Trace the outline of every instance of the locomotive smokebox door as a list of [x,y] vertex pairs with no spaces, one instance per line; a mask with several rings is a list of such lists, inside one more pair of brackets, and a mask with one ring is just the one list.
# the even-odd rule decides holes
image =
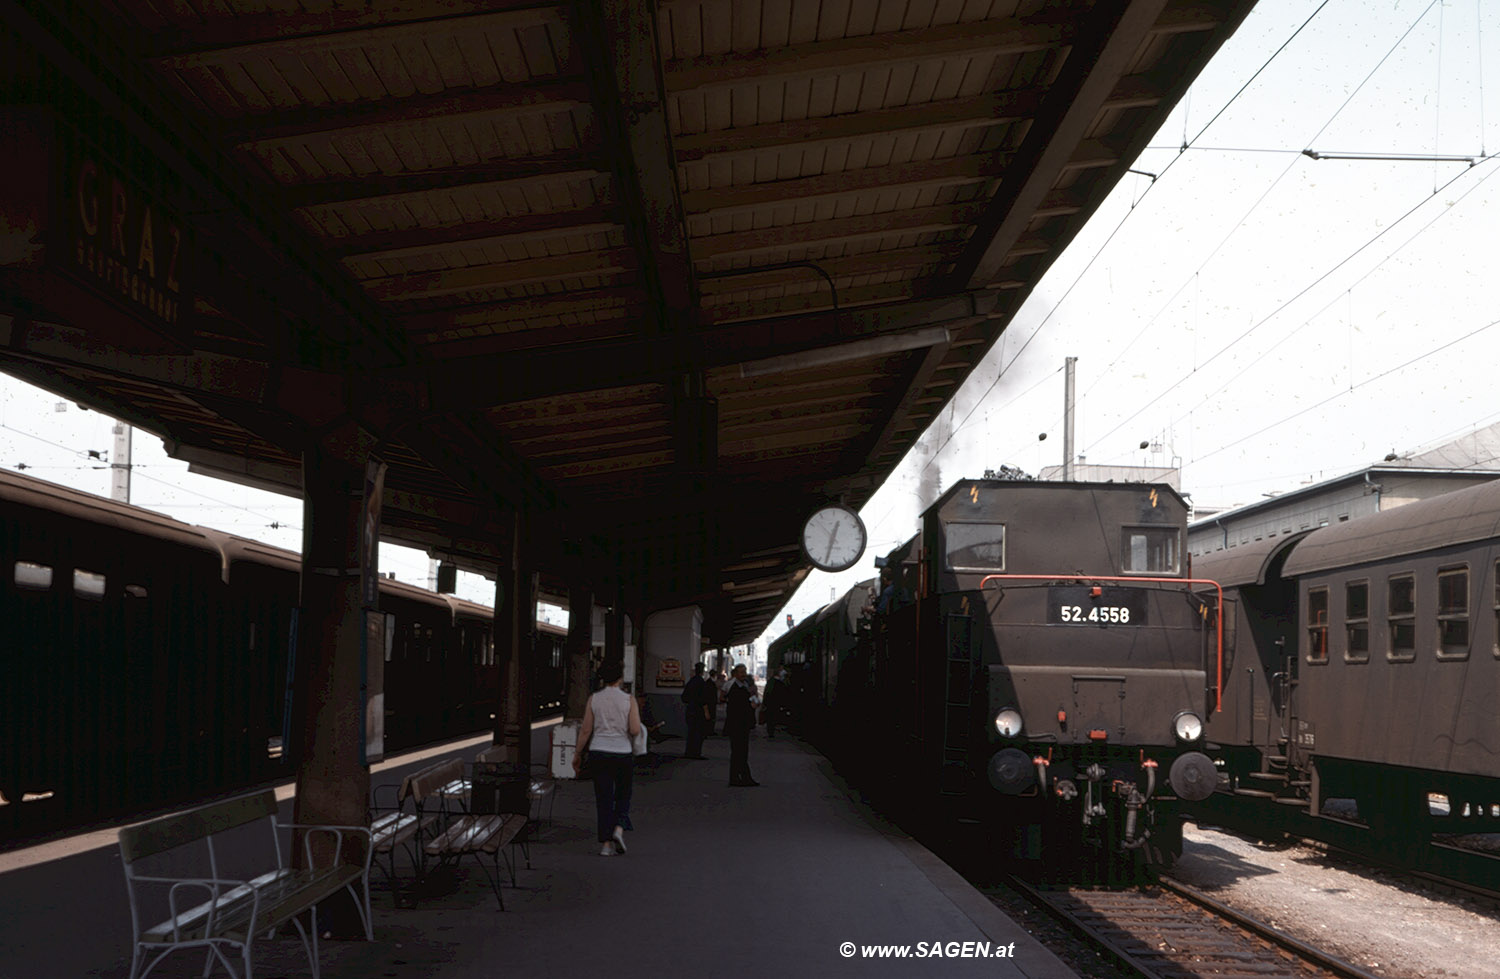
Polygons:
[[1073,728],[1075,742],[1090,740],[1091,732],[1105,731],[1108,738],[1121,739],[1125,730],[1125,678],[1118,676],[1074,676],[1073,678],[1073,709],[1069,721]]

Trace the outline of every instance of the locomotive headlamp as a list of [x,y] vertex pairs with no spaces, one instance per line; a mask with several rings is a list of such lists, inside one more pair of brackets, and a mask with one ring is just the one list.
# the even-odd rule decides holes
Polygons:
[[1197,715],[1190,711],[1183,711],[1176,716],[1173,723],[1174,735],[1182,742],[1194,742],[1199,740],[1203,733],[1203,723]]
[[1011,738],[1017,737],[1023,731],[1023,720],[1019,711],[1013,708],[1004,708],[996,716],[994,722],[996,730],[1002,737]]

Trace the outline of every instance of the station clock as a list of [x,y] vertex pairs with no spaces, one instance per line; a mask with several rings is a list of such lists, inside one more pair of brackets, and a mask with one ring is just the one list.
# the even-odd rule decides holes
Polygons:
[[867,541],[866,529],[859,516],[849,508],[839,505],[828,505],[817,510],[807,518],[803,528],[801,541],[803,553],[815,567],[825,571],[836,572],[845,570],[853,566],[863,554]]

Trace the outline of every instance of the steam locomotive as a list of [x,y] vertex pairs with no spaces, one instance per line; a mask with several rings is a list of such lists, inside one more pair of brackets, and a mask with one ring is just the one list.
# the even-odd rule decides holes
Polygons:
[[810,712],[830,714],[828,729],[845,735],[834,752],[877,781],[896,784],[904,801],[992,829],[1021,855],[1115,866],[1170,862],[1181,851],[1181,805],[1213,794],[1220,777],[1204,741],[1206,719],[1218,705],[1222,678],[1217,597],[1197,594],[1183,552],[1187,504],[1165,485],[987,480],[959,480],[922,515],[920,533],[884,558],[880,584],[859,587],[773,643],[769,662],[802,676]]

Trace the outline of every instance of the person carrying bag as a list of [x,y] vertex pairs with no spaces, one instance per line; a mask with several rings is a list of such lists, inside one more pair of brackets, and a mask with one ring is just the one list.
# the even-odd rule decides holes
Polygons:
[[592,695],[587,703],[579,736],[579,749],[572,760],[575,774],[581,771],[586,751],[595,789],[598,840],[601,846],[600,856],[611,856],[626,853],[623,821],[628,820],[634,768],[633,739],[645,735],[635,698],[621,688],[623,668],[619,661],[602,664],[598,674],[605,687]]

